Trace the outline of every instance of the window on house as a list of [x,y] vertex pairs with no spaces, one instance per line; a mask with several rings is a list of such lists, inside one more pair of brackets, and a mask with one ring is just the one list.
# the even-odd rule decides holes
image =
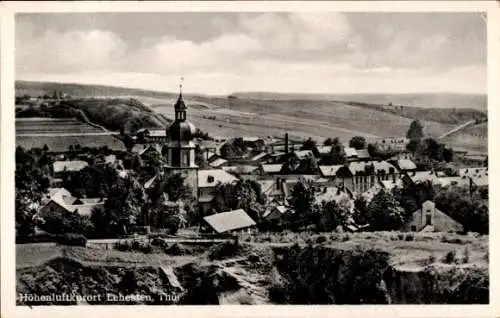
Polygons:
[[416,232],[416,226],[415,225],[411,225],[411,231]]

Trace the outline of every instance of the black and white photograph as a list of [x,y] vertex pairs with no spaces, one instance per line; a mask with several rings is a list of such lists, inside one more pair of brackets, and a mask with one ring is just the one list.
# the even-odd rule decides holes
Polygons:
[[0,107],[12,110],[12,155],[15,161],[12,205],[15,264],[15,298],[15,305],[37,310],[37,306],[155,305],[490,305],[490,245],[488,145],[488,12],[484,11],[369,11],[309,10],[305,2],[302,10],[247,10],[232,4],[233,10],[138,11],[90,12],[17,12],[14,17],[13,99]]

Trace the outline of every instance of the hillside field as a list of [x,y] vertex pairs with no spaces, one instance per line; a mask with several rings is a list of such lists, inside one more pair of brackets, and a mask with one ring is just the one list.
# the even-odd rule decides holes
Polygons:
[[[336,137],[345,142],[356,135],[362,135],[369,139],[382,137],[399,136],[405,135],[412,120],[407,118],[375,110],[351,106],[344,103],[331,101],[278,101],[242,100],[238,99],[229,101],[226,107],[214,109],[190,109],[188,117],[195,125],[210,134],[227,136],[242,135],[262,136],[281,135],[286,131],[295,136],[310,137],[320,140],[330,137]],[[435,137],[453,128],[453,125],[429,121],[423,121],[422,123],[428,135]],[[173,117],[173,109],[171,105],[151,105],[155,110],[169,117]]]
[[[344,142],[356,135],[363,135],[369,140],[375,138],[405,135],[412,120],[417,119],[421,122],[428,137],[437,137],[471,119],[486,117],[486,98],[482,95],[448,94],[323,94],[236,93],[230,96],[209,96],[197,94],[185,94],[185,100],[189,109],[188,118],[201,130],[217,136],[259,136],[282,135],[287,131],[290,135],[298,137],[311,137],[319,141],[329,137],[337,137]],[[112,130],[140,123],[153,127],[161,127],[168,124],[168,119],[173,119],[173,109],[172,105],[177,97],[176,93],[162,92],[94,85],[47,83],[16,81],[16,95],[29,94],[35,96],[44,92],[49,94],[56,90],[81,98],[97,97],[120,98],[117,102],[87,102],[77,103],[76,107],[84,111],[90,120]],[[486,151],[488,137],[473,141],[466,132],[462,138],[458,135],[448,140],[451,146],[476,151]],[[144,107],[136,105],[135,101],[141,102]],[[135,102],[123,102],[124,99]],[[387,106],[391,102],[395,106]]]

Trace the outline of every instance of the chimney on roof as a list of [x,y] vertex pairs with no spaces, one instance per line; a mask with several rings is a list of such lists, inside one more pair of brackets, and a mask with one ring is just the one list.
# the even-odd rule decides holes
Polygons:
[[288,137],[288,133],[285,133],[285,154],[288,154],[288,145],[289,147],[288,143],[289,143]]

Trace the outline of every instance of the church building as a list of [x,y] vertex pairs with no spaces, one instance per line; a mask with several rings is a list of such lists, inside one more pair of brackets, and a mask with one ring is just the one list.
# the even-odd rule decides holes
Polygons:
[[167,163],[164,167],[166,175],[180,174],[185,178],[185,182],[192,188],[193,197],[198,198],[198,167],[195,163],[195,145],[193,141],[196,130],[195,126],[186,119],[187,107],[183,99],[182,92],[182,84],[181,89],[178,99],[174,105],[175,113],[175,121],[168,127],[166,132],[167,138],[167,142],[165,146],[166,150],[165,152]]

